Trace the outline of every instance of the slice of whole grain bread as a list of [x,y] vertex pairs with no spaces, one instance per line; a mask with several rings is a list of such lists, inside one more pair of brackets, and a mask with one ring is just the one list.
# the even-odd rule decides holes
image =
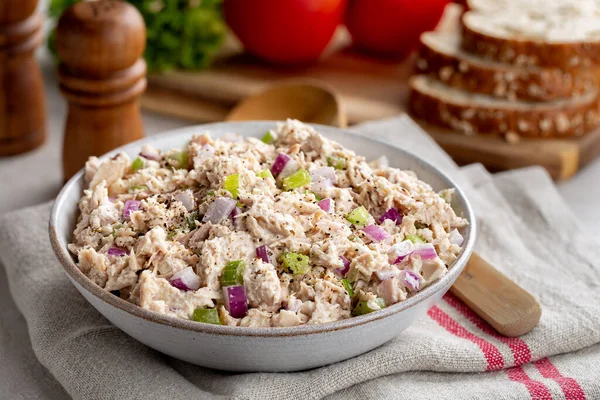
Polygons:
[[487,95],[470,93],[447,85],[427,75],[415,75],[410,80],[410,110],[413,115],[430,123],[446,127],[467,134],[519,135],[529,137],[550,138],[576,136],[584,134],[600,124],[600,110],[597,92],[591,92],[576,98],[541,102],[512,101]]
[[456,34],[444,34],[433,32],[426,32],[421,37],[422,46],[416,64],[417,72],[430,74],[450,86],[467,91],[491,95],[512,100],[550,100],[581,95],[596,90],[600,76],[599,70],[595,68],[583,68],[573,69],[567,72],[556,68],[518,67],[509,64],[496,62],[483,59],[462,50],[460,46],[460,36]]
[[471,10],[475,10],[487,12],[507,12],[507,10],[514,10],[518,11],[529,10],[537,11],[546,14],[559,14],[583,16],[588,15],[600,15],[600,0],[466,0],[466,6]]
[[589,67],[600,63],[600,16],[593,14],[589,15],[546,13],[542,10],[529,9],[517,10],[511,8],[497,12],[479,11],[468,11],[460,18],[463,32],[462,48],[466,51],[487,59],[522,66],[536,66],[562,68],[566,70],[577,67]]

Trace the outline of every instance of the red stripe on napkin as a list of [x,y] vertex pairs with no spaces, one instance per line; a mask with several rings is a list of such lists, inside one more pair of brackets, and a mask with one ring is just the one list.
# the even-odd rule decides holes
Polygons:
[[518,338],[508,338],[500,334],[474,312],[463,302],[451,293],[447,293],[444,297],[444,300],[483,332],[506,344],[511,350],[514,359],[515,367],[506,370],[507,375],[510,380],[523,384],[527,388],[532,400],[552,400],[551,394],[545,384],[539,381],[530,379],[526,372],[520,365],[525,364],[531,361],[531,352],[527,344],[522,340]]
[[506,337],[500,334],[468,307],[465,303],[449,292],[443,297],[448,304],[454,308],[464,316],[472,323],[485,333],[506,344],[510,349],[514,358],[514,365],[517,366],[531,362],[531,352],[527,344],[519,338],[512,338]]
[[496,370],[504,368],[504,361],[500,352],[494,345],[470,332],[460,325],[452,318],[438,307],[433,305],[428,312],[428,316],[438,323],[442,327],[451,333],[458,337],[466,339],[477,345],[483,353],[487,361],[487,366],[486,370]]
[[566,400],[585,400],[586,398],[584,391],[575,379],[568,377],[564,377],[548,358],[544,358],[537,361],[534,361],[533,364],[539,371],[541,375],[545,378],[551,379],[558,383],[565,396]]
[[531,380],[527,374],[521,366],[509,368],[506,371],[506,372],[510,380],[521,383],[526,387],[530,394],[532,400],[552,400],[552,395],[544,384],[539,381]]

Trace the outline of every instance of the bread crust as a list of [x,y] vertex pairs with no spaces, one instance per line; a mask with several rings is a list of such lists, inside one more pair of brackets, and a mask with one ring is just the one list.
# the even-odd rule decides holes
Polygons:
[[595,90],[599,84],[600,72],[597,68],[578,68],[567,72],[556,68],[516,67],[506,64],[474,59],[473,57],[466,57],[437,49],[429,44],[429,36],[436,33],[425,33],[422,37],[422,45],[415,65],[418,73],[428,74],[450,86],[470,92],[490,95],[511,100],[546,101],[582,95]]
[[424,92],[415,83],[419,76],[410,79],[410,111],[414,116],[436,125],[446,127],[465,134],[509,135],[517,135],[525,137],[546,138],[562,138],[583,135],[600,124],[600,105],[598,101],[598,96],[590,96],[588,101],[572,100],[558,104],[546,103],[541,103],[534,109],[529,109],[520,108],[518,103],[511,107],[477,104],[467,104],[463,101],[453,101],[449,99],[443,99],[433,94]]
[[587,41],[563,43],[558,43],[530,40],[526,39],[520,40],[489,35],[481,32],[467,23],[468,15],[477,11],[468,11],[461,16],[462,37],[462,48],[466,51],[489,60],[523,66],[553,67],[568,70],[579,67],[592,67],[600,62],[600,41]]

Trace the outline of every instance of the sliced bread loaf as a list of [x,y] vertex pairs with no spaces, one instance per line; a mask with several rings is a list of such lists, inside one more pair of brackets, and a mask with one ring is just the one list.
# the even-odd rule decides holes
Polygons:
[[444,34],[433,32],[426,32],[421,37],[422,46],[416,64],[417,72],[430,74],[450,86],[470,92],[486,94],[513,100],[517,99],[530,100],[549,100],[580,95],[596,90],[600,74],[597,69],[587,68],[574,69],[568,73],[556,68],[516,67],[509,64],[489,61],[470,54],[460,48],[460,35]]
[[521,66],[539,66],[569,69],[576,67],[588,67],[600,63],[600,16],[590,15],[543,14],[538,10],[525,9],[521,10],[509,9],[501,12],[467,11],[462,18],[463,38],[462,47],[467,51],[485,58],[496,61],[510,63]]
[[410,108],[413,115],[428,122],[449,128],[467,134],[517,135],[531,137],[550,138],[583,135],[600,123],[600,111],[596,92],[592,92],[577,98],[544,102],[511,101],[480,94],[475,94],[450,87],[427,75],[415,75],[409,81],[411,91]]

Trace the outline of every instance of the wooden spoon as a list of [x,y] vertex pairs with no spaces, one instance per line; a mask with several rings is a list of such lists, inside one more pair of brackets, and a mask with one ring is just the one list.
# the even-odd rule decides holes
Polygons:
[[[537,324],[541,316],[541,307],[532,295],[482,259],[477,253],[473,253],[465,268],[450,290],[454,294],[502,335],[510,337],[520,336],[532,330]],[[338,95],[330,88],[324,85],[303,81],[297,81],[273,87],[255,96],[248,97],[237,105],[225,120],[231,121],[252,120],[284,120],[288,118],[295,118],[308,123],[317,123],[330,125],[342,128],[346,127],[346,118],[340,104]]]
[[333,89],[324,84],[305,80],[297,80],[274,86],[256,95],[247,97],[235,106],[226,117],[225,121],[256,120],[285,120],[289,118],[297,119],[304,122],[328,125],[343,128],[347,127],[346,113],[342,111],[341,103],[338,96]]

